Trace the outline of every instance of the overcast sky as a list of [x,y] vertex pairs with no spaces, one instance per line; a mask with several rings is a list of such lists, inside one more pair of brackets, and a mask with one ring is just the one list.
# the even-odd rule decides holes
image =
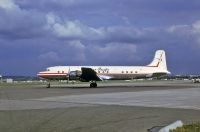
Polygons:
[[46,70],[46,67],[58,65],[146,65],[152,61],[155,50],[162,49],[166,50],[168,69],[174,74],[200,74],[200,1],[198,0],[118,0],[0,0],[0,74],[7,75],[28,75],[35,76],[38,71]]

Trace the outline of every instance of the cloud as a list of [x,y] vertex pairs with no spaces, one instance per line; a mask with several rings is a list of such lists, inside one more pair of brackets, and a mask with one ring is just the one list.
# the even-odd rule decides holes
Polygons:
[[77,49],[85,49],[85,45],[83,45],[80,41],[76,40],[67,42],[69,45],[69,46],[73,47]]
[[197,33],[200,33],[200,20],[196,21],[196,22],[192,24],[193,31]]
[[44,63],[55,62],[53,63],[57,62],[60,62],[61,60],[57,53],[53,51],[51,51],[40,55],[39,58],[40,61]]
[[[200,22],[198,19],[197,21],[189,25],[176,25],[170,26],[167,30],[168,32],[174,36],[178,37],[176,38],[181,37],[184,41],[188,42],[188,46],[189,45],[192,47],[200,48],[200,38],[199,40],[200,34]],[[191,43],[192,41],[192,45]]]
[[85,63],[86,59],[85,54],[86,47],[80,41],[72,40],[74,41],[69,41],[63,42],[65,43],[61,45],[59,44],[55,45],[52,47],[47,48],[41,52],[39,56],[38,55],[38,60],[40,64],[44,66],[59,65],[68,65],[77,64],[81,64]]
[[17,4],[16,6],[13,0],[0,0],[0,8],[2,8],[8,10],[12,10],[18,8]]
[[[34,71],[36,71],[47,66],[58,65],[139,65],[148,63],[153,57],[155,50],[160,49],[166,50],[167,54],[169,67],[170,71],[178,73],[183,72],[194,72],[196,67],[200,67],[200,63],[197,61],[200,56],[199,50],[200,46],[200,24],[199,20],[200,16],[198,6],[199,2],[195,1],[188,1],[184,2],[180,0],[175,2],[172,0],[165,1],[129,0],[119,1],[121,0],[111,0],[107,1],[103,0],[45,0],[0,0],[0,62],[2,62],[0,68],[5,70],[9,63],[14,65],[18,61]],[[26,60],[32,60],[39,65],[35,66],[32,61],[28,65]],[[20,64],[14,71],[21,71]],[[24,73],[29,72],[23,70]]]
[[173,33],[178,31],[179,33],[180,31],[189,32],[187,31],[191,29],[192,28],[188,25],[175,25],[171,26],[168,28],[167,29],[168,32]]
[[[127,43],[109,43],[104,46],[100,46],[96,45],[86,47],[88,48],[87,53],[88,51],[88,56],[87,56],[90,63],[101,65],[125,65],[132,62],[133,60],[136,61],[138,60],[137,53],[137,46],[133,44]],[[119,63],[119,61],[123,62],[124,63]]]
[[96,28],[98,27],[95,27],[89,26],[77,20],[72,20],[62,19],[58,16],[52,13],[48,13],[46,16],[47,26],[46,24],[47,29],[48,29],[55,34],[54,35],[58,37],[59,38],[64,39],[77,40],[75,39],[86,41],[96,41],[109,43],[112,42],[125,42],[129,43],[132,42],[141,41],[143,40],[138,40],[143,34],[143,29],[139,29],[132,26],[120,26],[122,25],[117,26],[113,26],[103,27],[103,26]]
[[63,38],[83,39],[92,39],[97,37],[101,35],[103,35],[102,34],[101,30],[90,27],[81,23],[80,21],[76,20],[72,21],[68,20],[62,20],[57,16],[51,13],[50,13],[46,15],[47,23],[47,28],[51,30],[57,36]]
[[57,35],[60,37],[70,37],[68,38],[73,37],[82,37],[84,36],[83,31],[81,27],[82,25],[77,21],[71,22],[73,21],[66,21],[68,22],[64,22],[66,23],[62,25],[58,23],[54,24],[53,27],[54,31],[56,34]]
[[46,33],[45,26],[46,21],[44,17],[45,15],[42,13],[32,10],[24,10],[22,9],[11,0],[1,0],[0,3],[0,37],[3,39],[15,40],[18,39],[24,39],[37,38],[41,36],[45,36],[45,31]]
[[[70,41],[68,42],[69,46],[69,48],[73,54],[71,57],[72,57],[73,61],[78,62],[84,64],[87,60],[85,53],[86,51],[86,46],[79,41],[75,40],[76,41]],[[70,56],[67,58],[70,59]]]

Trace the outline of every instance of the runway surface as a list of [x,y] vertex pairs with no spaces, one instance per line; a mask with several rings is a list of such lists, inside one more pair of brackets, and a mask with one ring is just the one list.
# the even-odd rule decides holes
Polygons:
[[132,92],[109,93],[99,94],[78,95],[64,96],[52,97],[48,98],[36,99],[37,101],[54,102],[78,103],[81,104],[92,104],[111,105],[115,105],[136,106],[153,107],[174,108],[197,109],[200,109],[200,88],[190,88],[192,89],[161,90],[148,91]]
[[14,110],[35,109],[60,108],[64,108],[82,106],[103,105],[112,105],[133,106],[153,107],[174,108],[194,109],[199,110],[200,108],[200,88],[192,88],[188,89],[182,89],[160,90],[146,91],[132,92],[128,92],[106,93],[96,94],[74,95],[68,95],[62,96],[48,97],[37,99],[14,100],[0,100],[0,110]]
[[53,131],[61,132],[65,131],[70,132],[91,132],[98,131],[121,132],[145,132],[150,128],[154,126],[164,126],[177,120],[181,120],[185,123],[189,123],[197,121],[200,121],[200,84],[194,84],[188,81],[142,81],[140,82],[108,82],[100,84],[98,88],[87,88],[88,84],[64,84],[60,87],[55,83],[53,88],[47,89],[46,90],[45,85],[37,84],[12,84],[8,85],[4,84],[0,85],[0,131],[9,132],[30,132],[34,131],[41,132],[55,132]]

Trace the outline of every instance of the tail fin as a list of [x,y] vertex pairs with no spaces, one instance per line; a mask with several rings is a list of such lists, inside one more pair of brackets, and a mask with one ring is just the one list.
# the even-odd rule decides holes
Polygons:
[[166,70],[167,71],[166,57],[165,52],[164,50],[157,50],[154,57],[153,61],[147,66],[152,67],[157,67],[163,70]]

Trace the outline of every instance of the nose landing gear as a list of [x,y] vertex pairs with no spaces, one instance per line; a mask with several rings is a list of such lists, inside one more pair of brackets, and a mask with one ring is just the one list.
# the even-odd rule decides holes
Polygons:
[[50,82],[49,82],[46,87],[46,88],[50,88],[51,87]]

